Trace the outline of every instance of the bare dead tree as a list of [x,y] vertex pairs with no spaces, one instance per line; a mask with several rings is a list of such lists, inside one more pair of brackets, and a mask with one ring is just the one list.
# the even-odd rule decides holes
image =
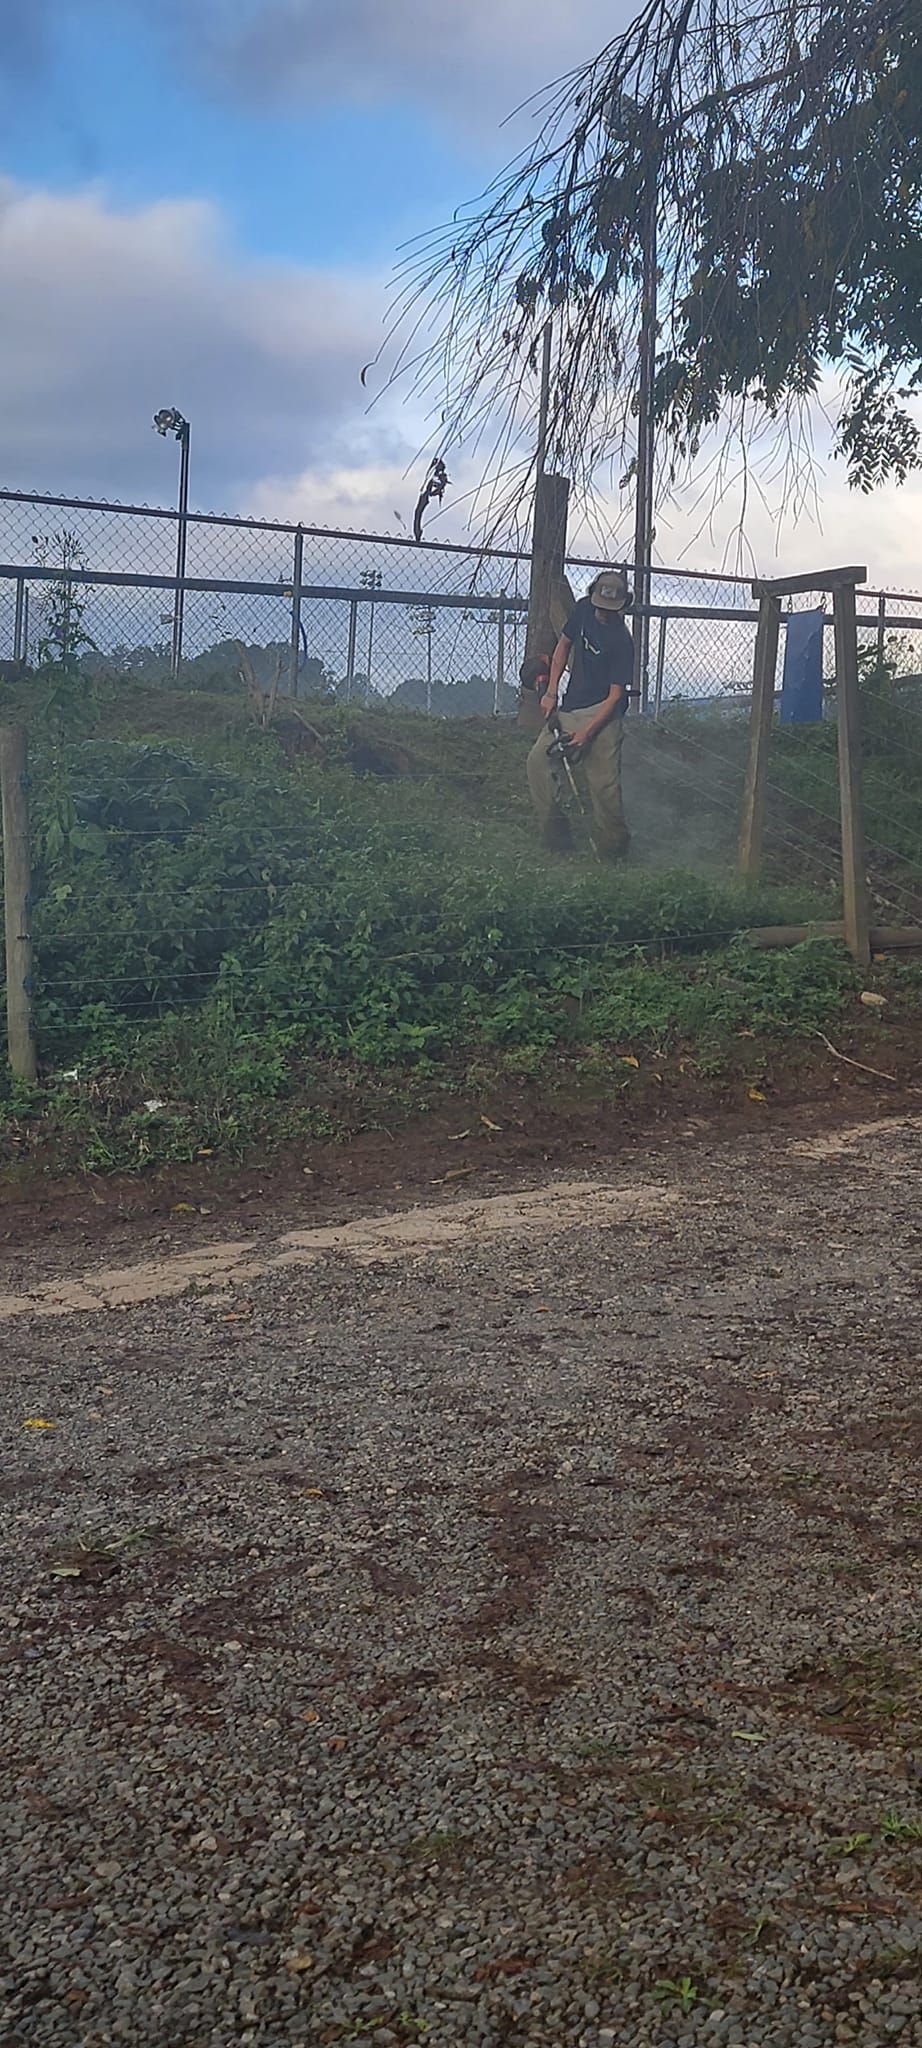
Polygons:
[[275,717],[281,677],[283,658],[281,653],[277,653],[273,677],[268,690],[264,689],[256,675],[251,658],[244,644],[239,642],[239,676],[244,686],[254,719],[261,730],[266,731],[272,727]]
[[674,482],[717,430],[707,494],[713,503],[760,429],[780,433],[774,461],[788,503],[808,488],[813,468],[809,409],[831,364],[843,391],[834,432],[852,481],[867,490],[889,475],[903,478],[919,458],[919,435],[909,407],[922,373],[922,0],[648,0],[629,28],[593,60],[551,88],[540,109],[538,138],[473,206],[405,252],[383,352],[390,376],[430,403],[433,447],[440,458],[475,457],[486,480],[492,530],[509,521],[531,489],[537,354],[549,314],[554,320],[555,354],[548,433],[551,456],[584,493],[604,470],[629,482],[635,457],[643,251],[640,229],[644,193],[655,178],[660,299],[653,403],[669,455],[660,483]]

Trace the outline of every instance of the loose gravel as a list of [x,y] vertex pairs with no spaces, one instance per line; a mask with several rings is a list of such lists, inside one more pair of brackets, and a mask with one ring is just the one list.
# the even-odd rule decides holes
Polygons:
[[[327,1247],[308,1263],[273,1263],[267,1224],[262,1271],[123,1307],[13,1317],[0,1325],[5,1394],[0,1490],[4,1915],[0,1951],[0,2048],[214,2048],[352,2042],[468,2048],[814,2048],[921,2044],[922,1824],[919,1345],[917,1124],[897,1122],[814,1143],[689,1139],[596,1188],[493,1230],[489,1203],[468,1228],[377,1255]],[[49,1261],[36,1246],[30,1284],[48,1286]]]

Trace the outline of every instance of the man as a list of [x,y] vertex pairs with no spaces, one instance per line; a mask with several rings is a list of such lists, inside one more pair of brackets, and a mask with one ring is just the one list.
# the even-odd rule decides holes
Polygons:
[[[630,843],[623,810],[621,787],[621,758],[624,716],[627,710],[633,671],[633,642],[624,617],[630,601],[626,580],[621,571],[607,569],[597,577],[587,597],[577,603],[565,626],[551,661],[548,686],[541,700],[541,710],[548,721],[558,712],[562,676],[569,666],[570,678],[559,720],[572,749],[571,758],[584,764],[594,818],[594,843],[601,856],[614,859],[624,858]],[[555,736],[547,725],[528,755],[527,769],[530,790],[545,845],[553,850],[568,851],[571,844],[570,827],[560,803],[560,794],[549,751]]]

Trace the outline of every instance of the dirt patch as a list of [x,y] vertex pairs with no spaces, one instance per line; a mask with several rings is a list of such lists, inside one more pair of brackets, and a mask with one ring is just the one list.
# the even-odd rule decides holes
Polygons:
[[[919,1114],[919,1033],[893,1025],[882,1055],[879,1031],[852,1031],[841,1050],[893,1072],[898,1085],[887,1085],[808,1044],[768,1045],[754,1041],[731,1055],[727,1071],[712,1079],[697,1072],[693,1059],[648,1063],[611,1102],[567,1086],[565,1061],[550,1067],[541,1086],[502,1080],[472,1101],[461,1086],[451,1105],[415,1121],[392,1120],[384,1087],[357,1129],[355,1100],[331,1096],[325,1107],[349,1136],[335,1142],[304,1140],[239,1164],[218,1157],[132,1175],[60,1174],[52,1150],[38,1151],[0,1172],[0,1241],[18,1249],[37,1221],[64,1244],[98,1242],[108,1235],[128,1243],[157,1219],[168,1231],[220,1235],[261,1226],[268,1202],[321,1220],[352,1205],[392,1204],[394,1195],[428,1201],[457,1177],[478,1191],[498,1179],[575,1168],[595,1171],[682,1137],[724,1142],[766,1124],[807,1144],[836,1134],[858,1111],[869,1130],[882,1115]],[[757,1068],[765,1103],[752,1103],[748,1085]],[[188,1221],[179,1227],[172,1214],[180,1203],[188,1209]],[[462,1129],[472,1134],[459,1146]]]
[[678,1201],[678,1190],[641,1183],[623,1183],[616,1188],[595,1182],[554,1181],[541,1190],[499,1195],[477,1203],[461,1201],[363,1218],[345,1224],[285,1233],[270,1251],[260,1252],[249,1239],[220,1242],[128,1267],[93,1269],[82,1277],[40,1282],[27,1293],[0,1295],[0,1323],[24,1316],[63,1316],[104,1309],[129,1309],[150,1301],[176,1298],[194,1287],[221,1291],[252,1283],[271,1273],[310,1265],[334,1253],[360,1265],[389,1264],[409,1258],[444,1254],[472,1239],[484,1241],[503,1236],[530,1236],[586,1221],[627,1223],[652,1217]]
[[513,1473],[484,1496],[480,1509],[490,1524],[489,1551],[500,1574],[498,1588],[483,1599],[462,1624],[463,1632],[470,1635],[501,1629],[520,1622],[532,1613],[542,1585],[549,1572],[556,1552],[557,1518],[554,1512],[550,1476],[529,1470]]

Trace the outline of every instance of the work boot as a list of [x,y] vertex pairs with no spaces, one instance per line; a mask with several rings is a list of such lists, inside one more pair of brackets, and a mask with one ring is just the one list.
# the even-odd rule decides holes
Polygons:
[[560,813],[547,821],[542,832],[542,841],[547,850],[565,856],[573,851],[573,842],[569,821]]
[[627,859],[630,849],[630,835],[625,831],[623,835],[601,837],[596,829],[593,834],[593,842],[600,859],[606,863],[616,865],[622,863]]

